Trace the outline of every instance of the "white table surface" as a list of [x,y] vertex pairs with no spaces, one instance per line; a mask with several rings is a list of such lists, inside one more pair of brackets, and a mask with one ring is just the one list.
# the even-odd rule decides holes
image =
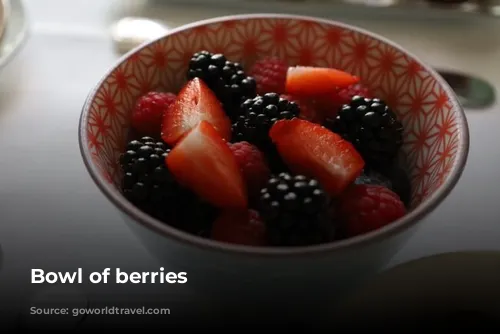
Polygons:
[[[77,140],[77,128],[81,107],[88,92],[117,58],[107,31],[109,1],[93,0],[25,0],[25,4],[31,21],[31,36],[22,50],[0,73],[0,242],[4,252],[4,264],[1,275],[0,293],[17,289],[21,297],[31,293],[29,281],[31,267],[62,271],[77,268],[126,267],[133,263],[133,270],[153,271],[159,267],[129,231],[114,208],[101,194],[88,175],[81,161]],[[500,206],[498,202],[500,195],[500,156],[498,128],[500,124],[500,106],[495,105],[489,110],[467,111],[471,134],[471,148],[468,165],[459,184],[445,202],[423,222],[420,229],[394,259],[393,264],[440,252],[476,249],[500,249]],[[443,26],[438,29],[431,23],[406,23],[403,29],[395,23],[381,23],[365,21],[362,25],[393,39],[434,65],[465,70],[481,76],[500,87],[500,37],[493,35],[492,24]],[[172,21],[180,23],[215,14],[196,12],[187,13],[172,9]],[[171,293],[183,294],[177,286]]]

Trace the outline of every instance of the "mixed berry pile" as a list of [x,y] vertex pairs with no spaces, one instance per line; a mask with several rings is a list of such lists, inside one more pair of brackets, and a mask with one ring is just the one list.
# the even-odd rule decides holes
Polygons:
[[374,96],[353,75],[331,68],[289,66],[279,59],[269,58],[257,61],[248,72],[239,64],[228,60],[224,55],[201,51],[192,56],[187,75],[187,82],[179,92],[151,92],[139,98],[132,115],[133,139],[128,144],[120,162],[123,171],[122,190],[127,199],[146,213],[175,227],[198,235],[224,242],[257,246],[303,246],[329,242],[369,232],[390,223],[405,215],[410,193],[409,180],[396,162],[402,143],[403,126],[389,106]]

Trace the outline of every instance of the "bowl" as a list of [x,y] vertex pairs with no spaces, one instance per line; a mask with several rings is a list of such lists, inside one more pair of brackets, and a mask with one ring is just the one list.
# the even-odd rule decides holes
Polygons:
[[[445,199],[460,178],[467,159],[469,142],[467,121],[458,99],[443,79],[430,67],[396,44],[368,31],[338,22],[309,17],[270,14],[223,17],[190,24],[171,31],[166,35],[142,46],[125,55],[107,72],[91,91],[84,105],[80,120],[79,139],[83,160],[93,180],[105,196],[115,205],[127,224],[164,266],[188,273],[188,284],[217,296],[233,296],[240,301],[253,297],[258,302],[276,300],[273,295],[292,296],[317,303],[320,297],[332,301],[381,269],[410,236],[419,222]],[[180,231],[145,214],[129,203],[119,191],[120,170],[117,162],[128,138],[131,112],[135,101],[141,94],[153,90],[178,91],[185,82],[188,63],[192,54],[203,49],[225,54],[229,60],[237,61],[246,67],[262,57],[273,55],[287,60],[291,66],[295,64],[338,68],[358,76],[379,97],[385,100],[397,113],[405,127],[403,148],[404,164],[412,183],[411,209],[407,215],[388,226],[360,236],[329,244],[292,248],[250,247],[220,243]]]

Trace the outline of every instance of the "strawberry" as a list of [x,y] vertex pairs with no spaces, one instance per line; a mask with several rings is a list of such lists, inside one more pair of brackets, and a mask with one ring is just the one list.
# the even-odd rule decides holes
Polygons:
[[180,91],[174,104],[165,112],[162,127],[162,139],[168,144],[172,146],[177,142],[192,129],[198,125],[203,120],[209,122],[220,134],[223,139],[229,141],[231,134],[231,123],[224,111],[220,102],[214,94],[202,80],[195,78],[188,82]]
[[224,210],[213,224],[211,232],[211,238],[218,241],[243,245],[254,246],[263,246],[266,242],[266,227],[260,218],[259,213],[253,210]]
[[247,204],[247,198],[244,180],[238,164],[230,148],[217,130],[208,122],[202,120],[199,124],[180,140],[167,156],[166,163],[171,173],[178,182],[191,190],[203,199],[217,207],[230,208],[245,208]]
[[352,144],[344,140],[337,134],[320,125],[301,119],[295,118],[291,120],[281,120],[275,123],[270,131],[270,137],[275,144],[281,156],[293,172],[316,178],[330,194],[334,196],[338,195],[360,175],[364,167],[364,161]]
[[286,80],[286,94],[308,97],[312,98],[316,96],[324,96],[330,94],[334,94],[338,89],[347,87],[358,82],[358,78],[348,73],[332,68],[324,68],[301,66],[289,67]]

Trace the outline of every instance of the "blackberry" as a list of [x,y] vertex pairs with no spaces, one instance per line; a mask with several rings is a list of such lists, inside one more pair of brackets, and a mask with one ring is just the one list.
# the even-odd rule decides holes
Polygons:
[[392,165],[401,147],[403,139],[403,126],[394,113],[381,99],[370,99],[359,96],[354,96],[349,104],[344,104],[335,119],[327,120],[326,125],[329,129],[339,134],[345,139],[352,143],[363,157],[367,165],[371,166],[380,170]]
[[281,160],[269,136],[269,130],[276,121],[283,119],[291,119],[298,116],[300,112],[299,106],[296,103],[280,97],[277,93],[268,93],[262,96],[257,96],[252,99],[248,99],[241,105],[242,113],[232,127],[233,142],[246,141],[256,146],[265,153],[273,171],[284,171],[284,164]]
[[259,205],[259,212],[266,225],[271,244],[282,246],[304,246],[332,241],[334,229],[331,200],[322,188],[317,180],[301,175],[292,176],[288,173],[282,173],[277,176],[273,176],[269,179],[266,187],[261,190]]
[[225,56],[221,54],[214,54],[207,51],[201,51],[194,54],[190,60],[187,77],[190,79],[197,77],[203,80],[215,94],[222,103],[227,114],[233,121],[238,117],[241,103],[247,99],[256,96],[256,82],[254,78],[247,75],[240,64],[227,60]]
[[398,166],[396,165],[390,169],[385,171],[385,173],[381,173],[367,167],[360,176],[355,180],[355,184],[367,184],[378,185],[386,187],[390,189],[394,192],[399,195],[404,204],[408,207],[409,205],[411,194],[411,187],[410,182],[405,171]]
[[355,184],[377,185],[383,186],[392,189],[392,181],[383,175],[375,171],[368,169],[367,169],[363,171],[363,173],[355,180]]
[[296,103],[280,97],[278,93],[268,93],[262,96],[257,96],[252,99],[248,99],[241,105],[242,113],[238,118],[237,122],[234,123],[232,128],[234,141],[246,141],[260,147],[267,148],[271,141],[268,134],[270,129],[275,122],[282,119],[291,119],[298,116],[300,112],[300,108]]
[[180,228],[196,233],[198,229],[204,229],[206,220],[214,215],[214,210],[207,204],[198,199],[194,194],[179,185],[170,173],[164,161],[170,150],[164,142],[148,137],[143,137],[138,140],[133,140],[128,143],[125,152],[120,159],[121,168],[123,172],[122,185],[122,190],[125,197],[136,206],[153,217]]

